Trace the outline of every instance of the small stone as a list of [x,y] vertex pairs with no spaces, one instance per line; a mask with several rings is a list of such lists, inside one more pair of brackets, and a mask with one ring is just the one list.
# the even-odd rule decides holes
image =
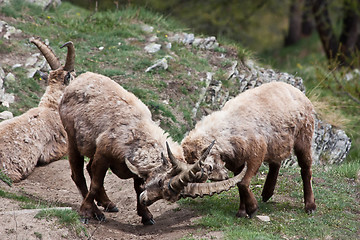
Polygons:
[[15,78],[14,74],[10,73],[8,73],[5,78],[5,81],[12,82],[16,81],[15,80]]
[[0,78],[3,79],[5,78],[5,74],[4,70],[0,67]]
[[155,27],[150,26],[145,24],[146,25],[142,25],[141,28],[144,32],[150,33],[153,32],[154,28]]
[[36,72],[37,72],[37,68],[29,68],[27,71],[27,77],[29,78],[33,78]]
[[[5,93],[3,97],[3,104],[4,106],[9,107],[8,104],[12,104],[13,103],[15,102],[15,98],[13,94]],[[8,103],[5,105],[4,104],[4,102]]]
[[8,24],[7,29],[7,31],[3,37],[6,39],[10,39],[11,34],[12,35],[16,35],[21,33],[22,31],[18,29],[14,28],[16,27],[10,26]]
[[154,35],[149,38],[149,42],[156,42],[159,38],[155,35]]
[[4,111],[0,113],[0,120],[5,120],[13,118],[13,116],[12,112],[8,111]]
[[170,42],[168,43],[167,43],[165,47],[168,49],[171,49],[172,48],[172,44]]
[[14,69],[18,68],[22,66],[22,64],[18,63],[16,65],[15,63],[12,67],[12,69]]
[[165,58],[161,58],[163,59],[158,60],[155,64],[146,69],[145,72],[148,72],[155,68],[161,68],[165,70],[169,67],[168,66],[167,59]]
[[98,48],[100,51],[101,51],[105,48],[102,46]]
[[153,43],[149,43],[151,44],[146,45],[144,49],[145,49],[145,51],[149,53],[153,53],[157,52],[161,49],[161,45],[159,44]]
[[270,222],[270,217],[268,216],[257,215],[256,217],[260,220],[264,222]]
[[32,56],[32,57],[27,58],[27,59],[25,63],[25,67],[32,66],[37,62],[37,57]]

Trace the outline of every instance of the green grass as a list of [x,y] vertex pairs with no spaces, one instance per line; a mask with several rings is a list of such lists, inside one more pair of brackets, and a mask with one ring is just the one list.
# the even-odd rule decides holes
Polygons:
[[[210,197],[205,197],[202,199],[184,199],[180,201],[182,206],[190,207],[198,211],[202,217],[197,223],[209,231],[223,231],[226,239],[325,239],[330,237],[333,239],[357,239],[360,231],[359,219],[360,213],[360,200],[358,195],[360,186],[355,184],[354,180],[349,178],[342,177],[345,164],[341,166],[333,166],[329,169],[326,167],[315,167],[313,170],[313,182],[314,194],[316,199],[317,211],[311,215],[306,214],[304,210],[302,184],[299,168],[281,169],[274,195],[267,203],[263,203],[260,198],[262,187],[264,183],[264,175],[261,174],[253,179],[251,187],[259,203],[259,210],[256,215],[266,215],[270,217],[271,222],[262,222],[256,218],[250,219],[239,219],[234,216],[238,209],[239,199],[237,189],[235,188],[228,192]],[[260,173],[267,173],[263,166]]]
[[20,202],[20,207],[24,209],[29,209],[46,208],[52,206],[54,206],[54,204],[50,204],[47,202],[40,199],[37,199],[31,196],[29,196],[25,194],[20,194],[8,192],[1,189],[0,190],[0,197],[14,200]]
[[65,227],[79,235],[83,232],[86,236],[87,234],[86,229],[83,225],[80,220],[80,218],[77,212],[72,210],[65,210],[51,209],[49,210],[41,210],[37,215],[36,213],[35,218],[42,219],[47,219],[56,218],[59,225]]
[[2,169],[0,169],[0,180],[7,184],[7,185],[11,186],[13,182],[12,182],[11,178],[10,178],[4,173]]

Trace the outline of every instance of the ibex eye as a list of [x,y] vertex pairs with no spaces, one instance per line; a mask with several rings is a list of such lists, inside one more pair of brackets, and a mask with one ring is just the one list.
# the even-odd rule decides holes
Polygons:
[[71,79],[71,75],[70,72],[67,72],[67,73],[64,79],[64,83],[65,85],[69,85]]

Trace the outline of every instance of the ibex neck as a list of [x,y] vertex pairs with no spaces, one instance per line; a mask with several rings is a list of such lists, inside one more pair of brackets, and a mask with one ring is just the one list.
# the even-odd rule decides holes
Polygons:
[[54,109],[58,109],[58,106],[61,98],[63,94],[63,91],[57,88],[54,88],[50,86],[48,86],[44,94],[40,100],[39,107],[46,107]]

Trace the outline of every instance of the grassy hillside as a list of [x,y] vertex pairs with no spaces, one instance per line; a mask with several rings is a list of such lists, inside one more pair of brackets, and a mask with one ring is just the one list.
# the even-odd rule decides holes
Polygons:
[[[58,9],[42,12],[39,8],[25,4],[21,1],[15,1],[12,6],[3,7],[0,12],[1,18],[23,31],[22,37],[11,41],[0,40],[0,56],[27,56],[38,51],[28,43],[28,38],[32,36],[48,39],[55,52],[61,59],[65,59],[65,51],[57,47],[70,40],[74,42],[76,49],[76,74],[89,71],[107,75],[138,96],[150,109],[163,128],[176,140],[180,141],[185,133],[193,126],[191,110],[200,93],[199,88],[204,84],[200,79],[206,77],[206,72],[211,71],[221,77],[223,73],[220,66],[226,66],[234,59],[249,57],[248,51],[233,43],[220,42],[224,45],[211,52],[205,52],[195,48],[188,48],[180,44],[173,44],[171,50],[164,48],[154,54],[146,54],[143,49],[152,34],[143,31],[141,27],[145,23],[154,27],[154,32],[164,46],[167,42],[169,34],[187,30],[180,23],[143,9],[128,8],[122,11],[93,13],[64,2]],[[273,199],[268,203],[261,203],[258,215],[269,215],[272,221],[264,223],[256,219],[238,219],[234,217],[238,206],[237,189],[209,198],[181,201],[182,206],[197,209],[203,217],[193,226],[205,231],[221,231],[225,239],[356,239],[360,234],[360,188],[355,179],[360,167],[360,158],[359,153],[360,139],[359,108],[345,97],[335,95],[322,83],[329,78],[324,58],[309,53],[316,52],[309,49],[305,55],[296,48],[278,52],[278,56],[269,61],[269,56],[261,56],[260,61],[280,69],[303,77],[310,93],[319,103],[327,102],[324,112],[325,118],[331,119],[331,112],[337,112],[334,123],[340,126],[342,124],[353,139],[353,148],[347,163],[340,166],[318,166],[314,168],[314,192],[318,206],[318,211],[310,216],[304,213],[303,206],[301,177],[298,169],[282,169]],[[44,89],[44,83],[38,79],[26,79],[24,71],[20,68],[12,70],[10,65],[2,65],[6,72],[13,71],[19,81],[15,84],[6,86],[7,91],[16,93],[16,104],[12,105],[10,111],[19,114],[36,105]],[[162,57],[171,56],[169,69],[145,73],[145,69]],[[267,170],[264,166],[257,178],[252,183],[254,193],[260,202],[260,187],[264,182],[264,175]],[[215,54],[223,54],[228,58],[221,62],[213,63],[211,56]],[[312,38],[300,44],[314,47],[318,53],[319,47]],[[193,239],[190,234],[183,239]],[[3,106],[0,111],[6,110]],[[330,108],[330,113],[325,111]]]

